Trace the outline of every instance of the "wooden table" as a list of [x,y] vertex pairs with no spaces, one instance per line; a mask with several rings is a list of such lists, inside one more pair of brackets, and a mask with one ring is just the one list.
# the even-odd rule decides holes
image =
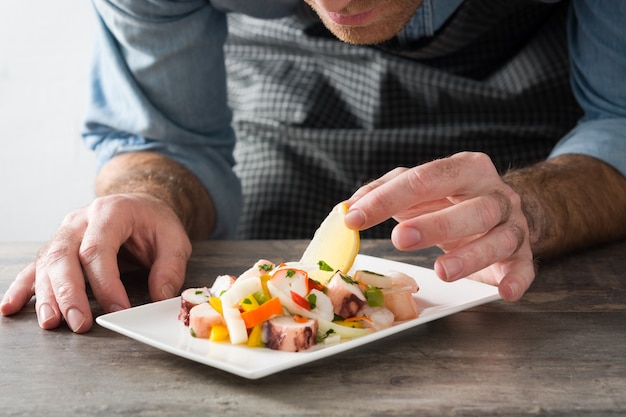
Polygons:
[[[75,336],[65,326],[52,331],[39,330],[32,303],[14,317],[0,317],[0,415],[5,416],[96,416],[125,415],[148,416],[434,416],[539,415],[562,416],[626,416],[626,241],[577,254],[543,265],[531,290],[519,303],[495,302],[435,321],[373,344],[258,380],[247,380],[155,349],[95,325],[91,332]],[[295,260],[307,244],[303,241],[251,241],[247,242],[207,242],[196,245],[188,273],[189,287],[205,283],[218,274],[241,272],[260,257],[276,260]],[[0,244],[0,291],[4,291],[23,264],[33,259],[39,244]],[[438,252],[398,253],[385,241],[363,241],[361,252],[430,267]],[[144,284],[130,284],[131,299],[136,305],[146,301]]]

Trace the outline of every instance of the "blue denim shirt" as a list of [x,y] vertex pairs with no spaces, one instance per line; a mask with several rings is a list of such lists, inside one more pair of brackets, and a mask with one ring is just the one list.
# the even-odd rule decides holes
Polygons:
[[[218,217],[214,238],[226,238],[234,235],[241,208],[241,191],[239,182],[232,170],[235,136],[230,125],[232,116],[228,107],[222,46],[227,34],[225,12],[240,12],[263,18],[274,18],[289,14],[302,0],[212,0],[209,4],[204,0],[136,2],[125,0],[93,0],[99,16],[99,25],[92,70],[91,100],[85,124],[84,140],[96,153],[100,166],[119,153],[148,150],[161,153],[185,165],[200,179],[213,197]],[[626,12],[626,1],[595,2],[590,0],[572,0],[568,25],[572,89],[585,114],[577,126],[560,141],[552,152],[551,157],[572,153],[581,153],[603,160],[626,176],[626,46],[626,32],[622,23]],[[400,42],[431,36],[454,12],[463,0],[426,0],[398,37]]]

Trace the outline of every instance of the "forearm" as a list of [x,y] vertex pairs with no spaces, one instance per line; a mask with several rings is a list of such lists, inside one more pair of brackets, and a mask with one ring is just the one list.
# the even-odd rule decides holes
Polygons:
[[504,179],[522,197],[522,208],[527,218],[530,231],[530,241],[534,256],[540,258],[555,256],[570,251],[626,237],[626,178],[611,167],[596,159],[581,155],[564,155],[523,169],[513,170],[504,175]]
[[192,172],[175,161],[155,153],[147,152],[138,152],[118,155],[104,165],[98,175],[96,182],[96,194],[99,196],[124,193],[146,193],[160,199],[169,205],[178,217],[192,240],[203,240],[209,237],[215,225],[215,210],[211,199],[205,188]]

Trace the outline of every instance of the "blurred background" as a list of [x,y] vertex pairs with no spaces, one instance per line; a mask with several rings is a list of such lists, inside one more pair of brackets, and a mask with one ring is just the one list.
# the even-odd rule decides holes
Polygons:
[[95,157],[83,145],[80,138],[80,124],[84,109],[94,19],[90,0],[0,0],[0,242],[48,241],[64,216],[73,209],[84,206],[92,200],[95,175]]

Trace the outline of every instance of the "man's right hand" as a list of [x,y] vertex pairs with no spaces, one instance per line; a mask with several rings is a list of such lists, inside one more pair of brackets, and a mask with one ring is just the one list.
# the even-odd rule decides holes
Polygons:
[[191,243],[184,228],[175,212],[162,200],[144,193],[106,195],[97,199],[88,207],[70,213],[64,220],[54,237],[34,261],[21,271],[5,294],[0,306],[0,311],[4,316],[16,313],[35,295],[39,325],[44,329],[51,329],[60,326],[63,317],[73,331],[79,333],[87,331],[92,325],[93,319],[86,291],[86,279],[97,301],[105,311],[110,312],[130,307],[130,302],[120,278],[117,256],[122,247],[135,258],[140,266],[150,269],[148,283],[151,300],[157,301],[175,296],[183,284],[187,261],[191,253]]
[[130,302],[120,278],[118,255],[121,250],[132,256],[139,266],[149,269],[148,286],[151,299],[157,301],[175,296],[183,285],[187,261],[191,253],[191,239],[207,239],[214,226],[215,218],[212,200],[201,182],[188,169],[168,158],[152,152],[137,152],[118,155],[104,165],[98,175],[96,187],[98,198],[87,207],[73,212],[66,216],[56,234],[35,260],[20,272],[5,294],[0,305],[0,313],[7,315],[15,314],[35,295],[38,320],[41,327],[47,329],[59,327],[63,317],[74,332],[81,333],[91,328],[94,321],[85,289],[87,280],[97,301],[105,311],[109,312],[130,307]]

